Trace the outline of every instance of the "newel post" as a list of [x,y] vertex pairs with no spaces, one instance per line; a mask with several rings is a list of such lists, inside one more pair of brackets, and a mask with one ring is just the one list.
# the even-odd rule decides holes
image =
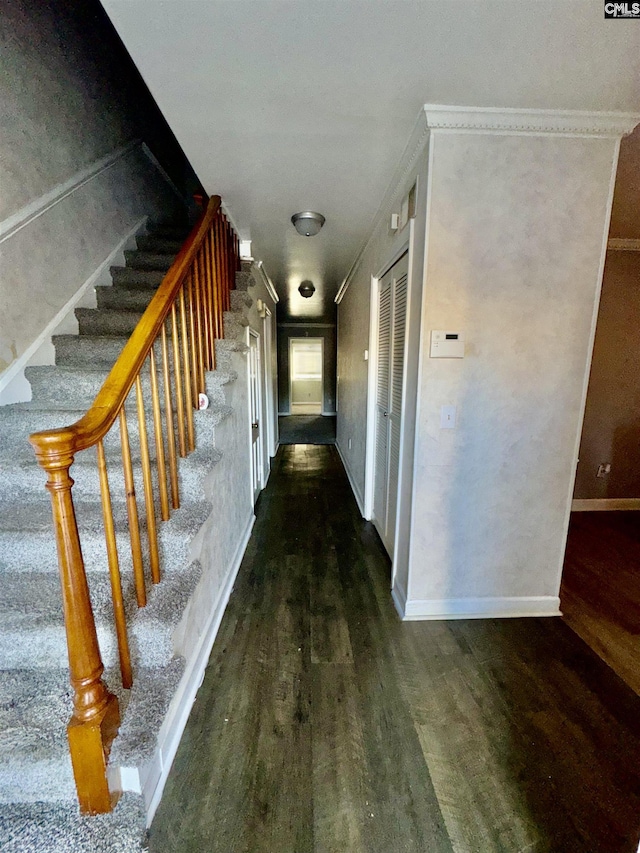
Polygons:
[[120,723],[118,699],[107,688],[102,680],[103,668],[82,554],[71,490],[74,482],[68,472],[74,458],[72,432],[57,431],[55,435],[41,433],[29,437],[39,463],[47,474],[47,487],[51,498],[60,574],[71,683],[74,689],[73,714],[68,724],[67,731],[76,786],[81,812],[93,814],[111,811],[116,800],[109,790],[106,770],[110,748]]

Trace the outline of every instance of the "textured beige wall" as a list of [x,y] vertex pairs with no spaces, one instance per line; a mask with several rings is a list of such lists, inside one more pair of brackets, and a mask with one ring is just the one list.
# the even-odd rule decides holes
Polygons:
[[[640,253],[611,251],[607,255],[591,370],[574,497],[579,499],[640,497],[640,387],[639,376],[640,354]],[[611,463],[611,473],[602,479],[595,476],[600,463]]]
[[[418,601],[483,597],[557,596],[566,531],[566,517],[599,274],[615,148],[614,140],[531,136],[452,133],[434,136],[422,333],[423,359],[420,379],[409,597]],[[430,329],[460,329],[466,333],[466,356],[463,360],[429,359],[427,349]],[[458,422],[456,430],[440,430],[440,407],[457,405]]]

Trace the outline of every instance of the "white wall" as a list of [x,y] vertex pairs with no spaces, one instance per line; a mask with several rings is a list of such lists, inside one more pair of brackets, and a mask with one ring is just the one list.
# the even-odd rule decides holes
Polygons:
[[[415,456],[416,460],[407,615],[416,617],[498,613],[556,612],[560,575],[594,315],[597,303],[617,148],[615,139],[528,134],[465,133],[452,131],[433,134],[429,182],[428,248],[422,320],[422,360]],[[466,357],[462,360],[435,360],[427,357],[430,329],[461,329],[466,334]],[[444,404],[457,406],[457,429],[440,430],[440,409]]]

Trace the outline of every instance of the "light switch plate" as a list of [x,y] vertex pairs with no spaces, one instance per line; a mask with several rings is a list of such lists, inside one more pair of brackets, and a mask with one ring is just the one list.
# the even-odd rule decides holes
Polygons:
[[454,429],[456,426],[456,406],[447,405],[441,407],[440,429]]

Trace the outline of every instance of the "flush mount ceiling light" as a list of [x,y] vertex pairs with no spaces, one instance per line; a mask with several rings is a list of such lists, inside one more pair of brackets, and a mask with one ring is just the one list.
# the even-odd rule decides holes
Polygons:
[[299,285],[298,290],[300,294],[303,298],[310,298],[315,292],[315,288],[313,284],[310,280],[305,280]]
[[325,217],[316,212],[308,211],[303,211],[293,215],[291,220],[296,229],[301,236],[311,237],[318,234],[325,222]]

